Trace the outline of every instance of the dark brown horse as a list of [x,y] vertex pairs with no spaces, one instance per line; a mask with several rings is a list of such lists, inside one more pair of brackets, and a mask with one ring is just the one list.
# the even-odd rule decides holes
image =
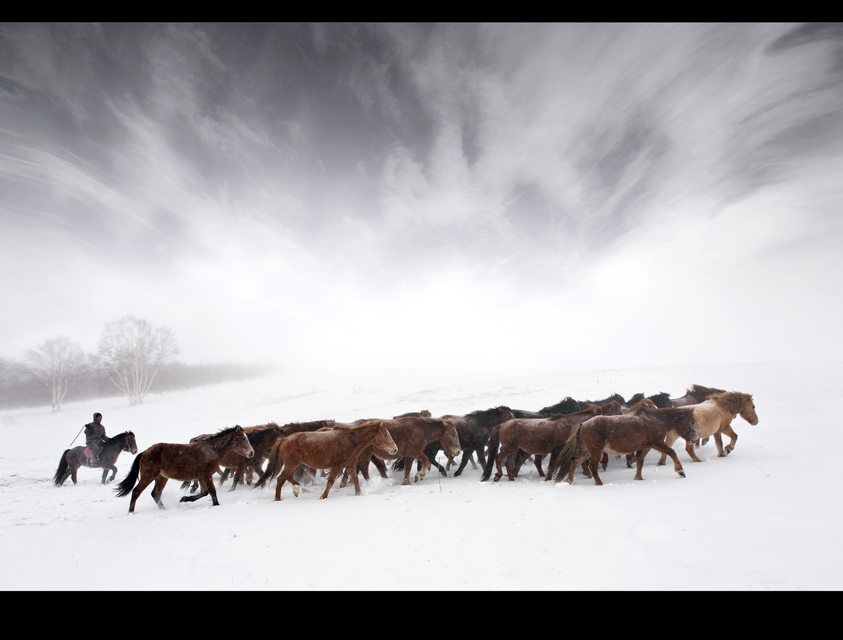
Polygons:
[[[493,428],[505,421],[516,418],[507,406],[499,406],[494,408],[474,411],[464,415],[443,415],[442,419],[453,419],[459,438],[462,455],[460,463],[454,477],[460,476],[471,458],[472,454],[476,453],[482,467],[486,465],[485,448]],[[434,441],[425,446],[425,454],[432,465],[437,467],[443,475],[447,476],[447,470],[453,461],[450,450],[444,452],[449,461],[444,470],[436,461],[436,455],[444,449],[439,441]],[[403,458],[399,458],[393,465],[393,470],[403,470]],[[419,469],[421,463],[417,463]]]
[[[56,486],[62,486],[69,476],[73,483],[77,484],[77,472],[80,467],[97,468],[103,468],[101,484],[113,481],[118,469],[113,465],[123,450],[133,454],[137,454],[137,446],[134,434],[130,430],[108,439],[101,446],[97,465],[90,465],[90,458],[85,455],[86,446],[80,446],[65,450],[61,458],[53,480]],[[106,479],[109,471],[111,471],[111,479]]]
[[673,431],[690,442],[695,442],[697,437],[694,427],[694,415],[691,407],[663,409],[644,407],[637,412],[618,416],[596,416],[579,425],[575,425],[567,442],[548,473],[552,476],[557,466],[556,482],[561,481],[567,473],[567,482],[572,483],[575,468],[586,460],[590,460],[590,469],[596,485],[603,485],[597,471],[604,452],[619,455],[635,453],[637,465],[635,480],[644,480],[641,474],[644,458],[649,450],[653,449],[671,456],[674,461],[676,472],[682,477],[686,477],[675,451],[664,443],[667,434]]
[[[391,454],[382,449],[363,450],[355,469],[368,479],[368,464],[372,459],[391,460],[404,457],[404,476],[403,485],[410,485],[409,477],[413,460],[420,460],[421,467],[415,476],[414,481],[422,480],[430,467],[430,462],[424,451],[429,442],[439,441],[444,451],[449,452],[453,458],[460,454],[460,442],[453,418],[406,417],[383,421],[398,448],[397,454]],[[376,464],[383,478],[387,477],[385,467]]]
[[214,505],[219,505],[213,480],[213,474],[219,471],[220,460],[230,452],[249,457],[255,455],[246,435],[241,427],[238,425],[221,431],[206,439],[189,444],[158,443],[150,447],[135,458],[131,471],[117,487],[116,492],[117,498],[132,494],[128,513],[133,513],[137,499],[144,489],[154,481],[155,485],[152,491],[152,496],[159,508],[165,509],[160,499],[164,488],[169,479],[184,481],[199,480],[202,490],[198,495],[181,497],[181,502],[191,502],[210,494]]
[[[585,401],[573,401],[582,407],[574,411],[586,411],[598,405],[602,415],[620,415],[623,413],[622,406],[617,399],[611,401],[600,404],[596,404]],[[531,454],[521,449],[516,455],[514,470],[514,475],[517,477],[524,462],[528,460]],[[532,456],[539,476],[545,476],[545,472],[542,470],[541,463],[543,458],[543,454],[537,454]],[[591,477],[588,465],[583,463],[583,472],[587,477]],[[606,469],[608,462],[608,455],[604,455],[602,463],[603,470]],[[560,411],[561,414],[568,415],[572,415],[570,411]],[[618,398],[623,399],[619,394],[615,394],[612,398]],[[571,407],[570,402],[566,408]]]
[[[371,420],[355,426],[336,423],[330,428],[321,429],[313,432],[300,432],[282,439],[278,444],[277,453],[283,460],[283,466],[276,485],[275,500],[279,502],[282,488],[285,482],[289,480],[293,485],[293,494],[298,497],[300,483],[292,476],[302,464],[315,469],[330,469],[327,485],[320,499],[326,499],[337,477],[345,468],[354,466],[363,449],[373,447],[384,450],[391,455],[397,453],[398,448],[381,420]],[[356,495],[361,495],[357,474],[352,474]]]
[[591,408],[567,414],[556,414],[544,419],[533,419],[519,418],[508,420],[493,428],[489,437],[489,453],[481,481],[487,481],[491,475],[492,467],[496,465],[495,483],[503,476],[502,461],[506,460],[507,474],[510,481],[515,480],[515,458],[519,450],[536,456],[538,469],[541,455],[551,454],[548,470],[552,467],[556,456],[566,443],[573,426],[602,413],[601,408],[593,404]]

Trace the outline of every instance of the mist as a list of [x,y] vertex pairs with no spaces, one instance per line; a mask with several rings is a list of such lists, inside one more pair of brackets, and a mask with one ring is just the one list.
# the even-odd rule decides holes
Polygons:
[[1,356],[14,357],[53,334],[67,334],[93,352],[105,322],[130,313],[174,330],[184,362],[271,361],[294,371],[368,367],[450,369],[586,367],[841,360],[843,343],[834,337],[843,304],[841,239],[843,235],[843,27],[831,24],[281,25],[215,24],[0,24],[0,250]]

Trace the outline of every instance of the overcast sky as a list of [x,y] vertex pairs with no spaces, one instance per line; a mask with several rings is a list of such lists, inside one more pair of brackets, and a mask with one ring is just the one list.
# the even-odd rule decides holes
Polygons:
[[65,333],[93,353],[105,322],[130,313],[175,330],[183,362],[272,361],[294,368],[378,366],[471,368],[604,366],[843,359],[843,285],[843,27],[829,24],[289,25],[200,24],[104,25],[0,24],[0,357],[15,358],[46,338]]

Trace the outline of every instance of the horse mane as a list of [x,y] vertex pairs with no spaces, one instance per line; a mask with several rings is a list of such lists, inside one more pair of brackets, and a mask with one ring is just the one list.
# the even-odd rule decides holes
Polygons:
[[706,399],[712,400],[720,407],[735,414],[739,413],[741,406],[747,399],[751,400],[752,396],[749,394],[734,391],[718,393],[710,396]]
[[110,438],[108,439],[112,440],[116,440],[116,439],[128,437],[130,435],[134,435],[132,431],[126,431]]
[[281,428],[285,435],[292,435],[288,432],[288,428],[292,428],[292,432],[294,433],[302,431],[314,431],[324,427],[332,427],[335,423],[334,419],[322,420],[306,422],[297,422],[287,423],[281,427]]
[[600,406],[611,402],[612,401],[616,401],[622,405],[626,403],[623,397],[619,393],[615,393],[610,396],[604,399],[600,400],[593,400],[595,401],[587,400],[586,402]]
[[406,417],[424,417],[429,418],[433,416],[429,410],[423,410],[419,412],[409,412],[395,416],[394,415],[393,419],[398,419]]
[[626,415],[636,415],[642,410],[646,408],[655,408],[655,403],[648,398],[644,398],[633,405],[627,409],[624,413]]
[[234,425],[236,426],[221,429],[215,434],[211,435],[208,439],[214,439],[222,437],[229,435],[239,428],[242,429],[241,425]]
[[559,402],[555,404],[542,408],[538,413],[545,415],[548,415],[552,413],[570,413],[583,409],[578,401],[569,396],[564,398]]
[[700,385],[692,384],[686,391],[686,395],[689,394],[703,401],[713,395],[727,392],[723,389],[711,388]]

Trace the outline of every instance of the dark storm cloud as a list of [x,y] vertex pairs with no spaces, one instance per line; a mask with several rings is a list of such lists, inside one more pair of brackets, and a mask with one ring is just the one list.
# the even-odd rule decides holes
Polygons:
[[[733,259],[769,256],[794,236],[793,259],[828,241],[837,199],[832,171],[843,155],[843,126],[840,119],[843,60],[840,25],[806,25],[256,24],[0,25],[0,227],[3,268],[24,268],[27,300],[65,295],[40,269],[51,255],[97,296],[104,317],[158,303],[186,325],[198,318],[219,318],[216,331],[241,350],[257,335],[317,336],[338,331],[326,318],[341,316],[345,342],[386,328],[368,322],[370,307],[401,323],[417,301],[460,308],[461,319],[441,313],[436,320],[474,326],[478,317],[500,317],[531,299],[557,313],[559,296],[595,296],[618,289],[613,274],[629,286],[655,274],[662,259],[671,277],[700,277]],[[739,228],[753,243],[708,257],[699,238],[726,228]],[[576,313],[564,312],[570,333],[579,327]],[[583,323],[589,331],[601,324],[596,316]],[[669,246],[676,237],[694,250]],[[489,340],[508,332],[489,327]],[[793,235],[796,215],[806,230]]]

